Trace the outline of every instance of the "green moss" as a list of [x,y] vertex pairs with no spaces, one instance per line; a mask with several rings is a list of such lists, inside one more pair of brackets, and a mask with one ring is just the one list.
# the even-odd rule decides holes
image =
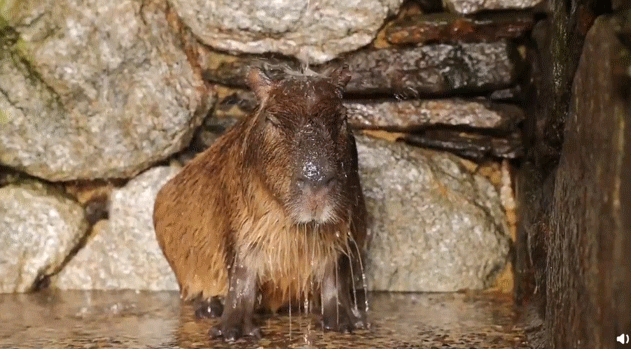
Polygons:
[[0,28],[1,28],[10,24],[8,23],[11,18],[14,18],[16,6],[20,0],[0,0]]
[[30,43],[25,40],[23,40],[20,36],[14,44],[12,49],[21,57],[30,63],[34,62],[33,61],[32,51],[30,49],[29,44]]
[[0,126],[5,124],[9,122],[10,119],[8,114],[6,113],[2,110],[0,110]]
[[[27,42],[21,39],[19,33],[12,27],[17,23],[11,23],[11,20],[19,17],[20,2],[25,0],[0,0],[0,47],[6,50],[9,49],[28,59],[30,58]],[[22,8],[26,4],[22,4]]]

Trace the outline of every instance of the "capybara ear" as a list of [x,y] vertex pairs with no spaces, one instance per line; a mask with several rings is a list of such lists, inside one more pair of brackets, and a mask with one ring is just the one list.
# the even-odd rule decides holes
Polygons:
[[270,78],[262,71],[258,68],[251,68],[247,76],[247,84],[252,90],[260,101],[264,100],[266,99],[273,84]]
[[324,74],[330,79],[333,84],[341,90],[343,90],[346,86],[350,80],[352,75],[349,68],[347,64],[344,64],[340,66],[329,70]]

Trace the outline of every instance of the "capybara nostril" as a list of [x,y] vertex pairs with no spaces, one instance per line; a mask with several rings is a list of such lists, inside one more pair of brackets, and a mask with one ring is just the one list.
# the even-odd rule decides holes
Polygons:
[[296,183],[299,189],[303,192],[315,192],[319,191],[323,189],[330,189],[336,181],[337,175],[333,169],[327,168],[318,168],[311,171],[301,173],[297,179],[296,178]]

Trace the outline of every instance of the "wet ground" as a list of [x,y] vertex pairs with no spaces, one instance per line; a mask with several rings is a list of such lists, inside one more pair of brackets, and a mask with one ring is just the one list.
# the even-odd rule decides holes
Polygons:
[[163,292],[68,292],[48,292],[34,294],[0,295],[0,348],[217,348],[226,347],[249,348],[474,348],[527,348],[522,330],[516,323],[516,316],[510,297],[501,295],[461,294],[369,294],[371,328],[350,334],[324,333],[317,327],[317,318],[311,316],[287,315],[261,319],[264,338],[257,342],[242,341],[229,345],[208,338],[206,333],[215,320],[195,320],[191,305],[181,305],[177,293]]

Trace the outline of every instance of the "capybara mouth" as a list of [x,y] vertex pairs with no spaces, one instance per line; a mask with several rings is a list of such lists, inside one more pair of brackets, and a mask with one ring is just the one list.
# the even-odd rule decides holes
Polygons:
[[320,195],[312,195],[300,195],[291,207],[291,214],[294,220],[299,224],[312,223],[323,224],[332,223],[337,220],[335,213],[335,204],[328,194]]

